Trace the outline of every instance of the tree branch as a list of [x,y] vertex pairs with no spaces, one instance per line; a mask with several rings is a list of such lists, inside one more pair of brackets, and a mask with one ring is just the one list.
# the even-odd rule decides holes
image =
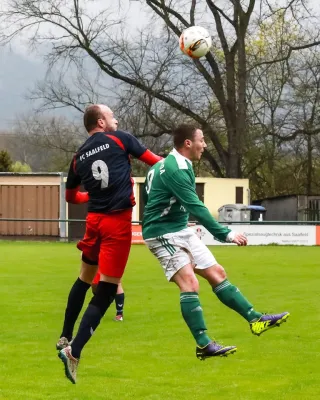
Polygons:
[[220,167],[211,153],[206,149],[204,149],[204,153],[203,154],[204,158],[206,158],[209,162],[213,169],[217,174],[217,176],[221,178],[225,176],[224,175]]
[[289,46],[289,49],[287,55],[276,59],[274,60],[265,61],[258,63],[251,67],[248,71],[254,70],[253,69],[263,65],[268,65],[277,63],[285,61],[288,61],[293,51],[296,51],[310,48],[316,46],[320,45],[320,41],[317,41],[303,45],[297,46]]
[[195,26],[195,14],[196,4],[196,0],[192,0],[191,4],[190,13],[190,21],[191,25]]
[[274,133],[267,133],[271,136],[273,136],[279,139],[281,143],[282,142],[286,142],[291,141],[297,137],[299,135],[305,135],[312,136],[316,135],[320,133],[320,128],[317,128],[313,130],[302,129],[298,129],[296,130],[292,133],[290,135],[284,136]]
[[234,27],[235,27],[235,22],[230,18],[211,0],[206,0],[207,3],[212,12],[214,10],[220,14]]

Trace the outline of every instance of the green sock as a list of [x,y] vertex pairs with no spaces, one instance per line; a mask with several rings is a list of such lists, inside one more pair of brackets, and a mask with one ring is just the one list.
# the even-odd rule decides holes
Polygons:
[[249,322],[251,322],[255,319],[261,318],[262,313],[255,311],[252,305],[249,301],[245,298],[237,287],[233,285],[226,279],[217,286],[213,288],[213,292],[217,295],[218,299],[225,305],[235,311],[243,317]]
[[199,299],[197,292],[181,292],[180,295],[180,302],[182,315],[191,332],[197,343],[200,347],[204,347],[210,343],[211,339],[207,336],[206,331],[207,329],[204,321],[203,314]]

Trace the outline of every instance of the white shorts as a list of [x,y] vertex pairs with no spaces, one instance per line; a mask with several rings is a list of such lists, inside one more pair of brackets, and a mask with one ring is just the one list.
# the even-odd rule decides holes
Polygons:
[[211,252],[191,228],[187,228],[174,233],[169,233],[159,237],[145,240],[145,242],[149,249],[158,259],[164,270],[166,276],[169,281],[178,270],[190,263],[194,265],[196,269],[205,269],[217,264],[217,262]]

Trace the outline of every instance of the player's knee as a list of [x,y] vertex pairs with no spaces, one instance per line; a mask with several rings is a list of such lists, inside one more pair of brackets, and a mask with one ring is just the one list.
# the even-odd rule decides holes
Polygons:
[[96,294],[97,286],[97,284],[93,283],[91,285],[92,293],[95,294]]
[[191,290],[189,291],[194,292],[199,292],[199,283],[197,279],[195,279],[195,280],[191,282]]
[[199,290],[199,282],[195,275],[193,273],[189,273],[185,275],[184,278],[181,289],[184,291],[189,292],[198,292]]
[[96,306],[100,311],[102,316],[103,316],[110,305],[113,301],[115,297],[118,285],[113,283],[100,281],[98,284],[94,295],[90,302],[90,304]]
[[225,270],[221,265],[217,264],[213,267],[214,269],[214,273],[216,280],[216,281],[221,282],[227,278],[227,275]]

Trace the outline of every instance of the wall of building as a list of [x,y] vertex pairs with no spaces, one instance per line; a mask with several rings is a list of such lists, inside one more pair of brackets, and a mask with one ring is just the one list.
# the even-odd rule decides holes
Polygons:
[[61,232],[58,222],[40,221],[42,222],[32,221],[37,219],[44,220],[63,218],[60,211],[61,205],[61,183],[62,175],[57,173],[49,174],[28,174],[0,173],[0,218],[13,219],[27,219],[31,221],[0,221],[0,235],[7,236],[59,236]]
[[[196,183],[204,184],[204,202],[213,216],[217,218],[218,216],[218,209],[225,204],[236,204],[236,187],[243,188],[243,200],[242,204],[249,205],[249,179],[210,178],[196,178]],[[139,185],[144,183],[145,179],[144,177],[134,178],[135,183],[135,187],[134,189],[137,203],[134,210],[133,220],[138,220],[139,216]]]
[[48,174],[26,173],[21,174],[19,173],[0,173],[0,185],[60,185],[61,175],[57,173]]
[[262,200],[261,205],[266,208],[265,219],[267,221],[297,221],[297,196],[282,196],[284,197],[279,197],[266,199]]
[[286,196],[281,196],[259,200],[254,203],[259,204],[266,208],[265,221],[296,221],[300,220],[309,221],[318,221],[320,214],[320,196],[294,195],[284,195]]
[[238,179],[216,178],[196,178],[196,182],[204,182],[204,202],[210,211],[213,216],[218,217],[218,209],[222,206],[226,204],[233,204],[237,203],[236,198],[236,187],[243,188],[243,200],[240,204],[249,205],[249,179]]
[[[64,198],[66,174],[54,173],[48,174],[20,173],[0,173],[0,218],[28,219],[65,219],[69,218],[76,219],[85,219],[87,211],[86,205],[67,205]],[[249,180],[243,179],[196,178],[196,182],[203,194],[203,201],[213,216],[218,217],[218,209],[223,205],[236,203],[236,187],[243,193],[243,204],[248,204],[248,198]],[[21,222],[1,221],[0,235],[42,235],[68,237],[68,224],[61,222]],[[146,178],[137,176],[134,180],[134,192],[136,199],[136,205],[133,211],[133,221],[139,221],[140,190]],[[81,237],[84,231],[84,224],[79,222],[75,227]]]

